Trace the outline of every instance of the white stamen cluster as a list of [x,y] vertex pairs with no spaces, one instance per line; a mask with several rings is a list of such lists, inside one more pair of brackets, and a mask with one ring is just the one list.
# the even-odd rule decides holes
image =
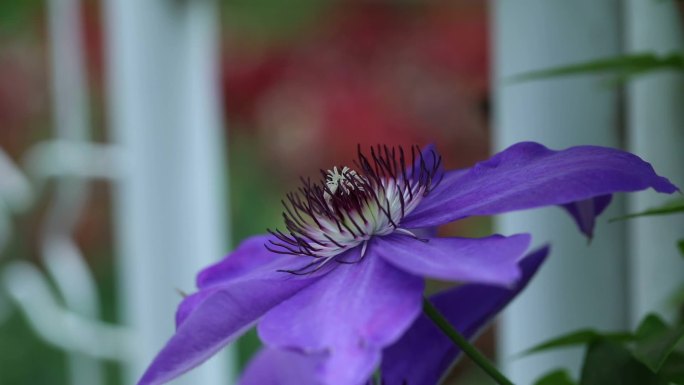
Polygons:
[[[322,267],[342,252],[361,245],[361,259],[365,253],[368,240],[373,236],[387,235],[395,231],[410,234],[407,230],[399,228],[401,220],[417,207],[423,196],[427,194],[438,181],[433,180],[440,166],[440,158],[434,154],[430,167],[417,147],[412,148],[411,165],[407,168],[403,150],[385,147],[371,148],[371,161],[359,151],[358,172],[348,167],[334,168],[322,173],[324,180],[318,185],[307,180],[297,194],[289,194],[283,215],[288,232],[269,231],[279,239],[266,247],[277,253],[310,256],[315,260],[301,270],[302,274]],[[343,263],[351,261],[338,261]]]
[[341,171],[336,166],[331,170],[327,170],[326,184],[328,191],[325,192],[326,198],[329,199],[340,190],[341,193],[350,194],[353,190],[358,189],[362,191],[363,187],[355,185],[355,179],[359,177],[357,172],[346,166],[343,167]]

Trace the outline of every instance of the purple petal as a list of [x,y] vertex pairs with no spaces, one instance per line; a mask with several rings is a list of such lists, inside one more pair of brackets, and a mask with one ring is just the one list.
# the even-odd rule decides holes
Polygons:
[[[430,143],[420,150],[421,157],[422,155],[423,162],[427,168],[432,168],[436,165],[440,155],[439,154],[436,149],[436,145],[434,143]],[[421,163],[421,159],[416,159],[413,163],[413,168],[420,168]]]
[[620,150],[595,146],[579,146],[560,151],[553,151],[537,143],[523,142],[512,146],[486,161],[477,164],[466,172],[460,171],[448,172],[441,184],[420,203],[400,224],[405,228],[435,226],[473,215],[491,215],[511,211],[551,205],[563,205],[617,192],[630,192],[652,188],[658,192],[673,193],[678,189],[665,178],[658,176],[650,165],[634,155]]
[[[235,282],[255,279],[259,280],[270,277],[277,279],[288,275],[278,270],[295,270],[310,262],[310,258],[277,254],[266,249],[265,244],[275,238],[269,235],[258,235],[249,238],[239,244],[237,248],[222,260],[206,268],[198,274],[197,285],[200,291],[185,298],[178,308],[176,315],[176,327],[180,326],[183,321],[194,309],[200,303],[217,290],[235,283]],[[315,276],[306,276],[301,278],[312,278]]]
[[252,359],[238,381],[238,385],[316,385],[320,384],[316,374],[320,365],[325,357],[325,355],[307,355],[292,351],[268,348],[264,348]]
[[183,319],[175,334],[157,356],[140,381],[140,385],[162,384],[178,376],[203,362],[246,331],[266,312],[317,280],[295,279],[284,277],[280,279],[269,279],[238,281],[216,289],[195,304],[195,308]]
[[[399,341],[383,351],[382,372],[386,385],[401,385],[405,383],[412,385],[433,385],[439,383],[439,379],[443,376],[459,355],[460,351],[425,315],[421,315]],[[475,284],[471,284],[448,290],[431,297],[432,302],[457,330],[470,339],[484,327],[514,298],[522,291],[547,256],[549,249],[545,247],[526,256],[520,263],[523,274],[522,279],[511,289]]]
[[186,296],[178,307],[176,313],[176,328],[180,327],[180,326],[191,313],[205,300],[212,294],[219,290],[218,288],[208,289],[202,290],[191,295]]
[[605,210],[612,200],[612,195],[603,195],[597,197],[562,205],[561,206],[573,217],[581,232],[591,239],[593,236],[593,232],[595,224],[595,218]]
[[197,275],[197,284],[198,288],[204,288],[227,282],[234,279],[243,279],[248,275],[253,273],[258,274],[262,271],[274,271],[279,268],[272,268],[271,264],[291,261],[293,257],[281,255],[268,251],[265,246],[271,240],[276,239],[269,235],[258,235],[248,238],[239,244],[236,249],[223,259],[215,264],[204,269]]
[[268,313],[258,325],[259,335],[266,345],[279,348],[293,348],[307,353],[324,352],[330,354],[321,367],[321,381],[327,385],[357,385],[370,377],[380,358],[380,350],[400,337],[421,311],[422,292],[424,284],[422,279],[399,270],[388,264],[369,249],[364,258],[359,263],[338,265],[333,271]]
[[[153,361],[140,381],[139,385],[153,385],[165,383],[198,365],[210,357],[227,344],[233,341],[251,327],[263,314],[318,280],[322,275],[296,276],[276,270],[303,263],[296,257],[284,256],[271,253],[264,248],[261,237],[255,237],[245,242],[223,261],[205,270],[199,278],[200,291],[185,298],[179,307],[176,315],[177,325],[176,332]],[[250,258],[261,263],[253,263]]]
[[[431,187],[439,184],[445,174],[444,164],[439,153],[438,153],[434,144],[429,144],[420,150],[419,155],[416,151],[416,147],[412,147],[410,152],[405,154],[402,162],[407,165],[404,172],[401,176],[412,182],[428,182]],[[427,174],[430,174],[430,180],[424,179]]]
[[421,158],[416,160],[413,164],[411,169],[409,169],[409,175],[416,175],[421,168],[428,170],[437,169],[437,170],[433,176],[433,183],[436,184],[445,176],[445,170],[440,155],[437,151],[435,146],[432,142],[421,150]]
[[431,238],[426,242],[404,235],[395,234],[375,239],[371,247],[383,258],[389,263],[401,269],[414,274],[432,278],[452,281],[485,283],[503,285],[509,285],[517,281],[520,277],[518,262],[529,246],[530,238],[529,234],[520,234],[507,237],[496,235],[484,238],[475,239],[467,238]]

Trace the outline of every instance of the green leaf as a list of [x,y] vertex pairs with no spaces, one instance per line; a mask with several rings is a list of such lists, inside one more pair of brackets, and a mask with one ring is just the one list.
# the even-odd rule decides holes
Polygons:
[[583,365],[580,384],[583,385],[607,385],[611,384],[630,385],[664,385],[668,382],[652,372],[632,355],[628,349],[618,342],[602,339],[592,342],[588,349]]
[[509,80],[516,82],[548,78],[552,77],[598,73],[610,73],[624,79],[633,76],[638,75],[657,70],[667,70],[684,71],[684,58],[681,53],[677,52],[668,55],[660,56],[648,53],[635,54],[606,58],[591,61],[530,72],[515,76]]
[[610,219],[610,222],[645,216],[664,215],[684,212],[684,198],[677,198],[666,203],[660,206],[649,209],[642,212],[634,213]]
[[636,344],[633,351],[634,357],[644,364],[656,374],[660,369],[681,339],[684,337],[684,326],[672,328],[656,315],[649,315],[642,322],[636,333]]
[[677,288],[673,290],[672,294],[668,297],[666,302],[669,308],[677,310],[680,320],[684,320],[684,282],[681,282]]
[[636,331],[636,336],[637,340],[643,340],[663,332],[668,329],[667,323],[661,318],[656,314],[648,314],[641,322],[638,327]]
[[575,385],[577,384],[571,377],[567,371],[563,369],[559,369],[546,374],[535,382],[535,385]]
[[668,358],[665,363],[661,368],[659,372],[659,375],[671,383],[679,385],[684,385],[684,353],[675,351]]
[[682,256],[684,256],[684,239],[680,239],[677,244],[679,251]]
[[588,344],[601,339],[617,341],[629,341],[633,339],[633,334],[625,332],[621,333],[600,333],[590,329],[582,329],[568,334],[557,337],[537,345],[519,354],[520,355],[527,355],[551,349],[582,345]]

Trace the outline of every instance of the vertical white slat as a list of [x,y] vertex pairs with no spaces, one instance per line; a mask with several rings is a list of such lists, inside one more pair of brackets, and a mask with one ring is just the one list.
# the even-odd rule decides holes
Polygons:
[[[41,249],[47,269],[69,309],[80,315],[95,319],[99,317],[99,303],[96,284],[80,251],[73,239],[73,231],[80,217],[88,192],[88,184],[82,180],[71,178],[60,178],[56,183],[56,187],[44,222]],[[77,142],[83,142],[89,140],[87,86],[83,45],[80,0],[47,0],[51,65],[52,99],[55,133],[57,138]],[[75,385],[96,385],[104,382],[101,365],[94,359],[72,351],[68,357],[71,381]],[[69,154],[56,154],[61,157]],[[56,157],[55,162],[61,161]]]
[[[606,87],[594,76],[571,77],[510,84],[505,79],[526,72],[616,55],[620,52],[619,0],[600,1],[588,0],[565,1],[559,0],[498,0],[493,3],[494,82],[495,86],[495,126],[493,147],[496,152],[517,141],[534,140],[556,149],[574,145],[591,144],[619,147],[618,124],[618,89]],[[619,329],[626,326],[625,270],[625,232],[623,223],[610,224],[600,221],[596,230],[596,238],[589,245],[566,214],[556,207],[499,216],[496,221],[496,230],[501,233],[532,232],[535,244],[549,242],[553,245],[550,258],[530,286],[504,314],[500,326],[499,354],[504,369],[515,383],[527,384],[551,368],[567,366],[576,370],[580,365],[581,353],[577,348],[512,359],[513,355],[535,344],[565,332],[589,326],[601,329]],[[617,198],[603,218],[615,216],[623,212],[623,203]]]
[[[12,214],[22,211],[29,207],[34,199],[33,192],[28,179],[9,156],[0,147],[0,260],[4,255],[5,249],[9,242],[13,236],[12,219]],[[12,313],[12,308],[5,294],[0,289],[0,326],[5,322]]]
[[[630,150],[651,162],[659,173],[669,178],[682,189],[684,184],[684,110],[681,105],[684,100],[684,76],[680,73],[653,73],[633,80],[628,83],[626,106]],[[675,308],[670,300],[684,278],[684,261],[676,249],[676,240],[684,238],[684,215],[636,219],[628,222],[630,245],[630,320],[635,326],[646,313],[656,311],[670,318],[675,316]],[[626,2],[625,13],[625,35],[628,52],[641,53],[650,52],[662,55],[684,51],[684,31],[682,27],[682,14],[678,12],[676,2],[631,0]],[[662,204],[672,197],[651,192],[629,196],[628,206],[630,212],[641,211]]]
[[[181,298],[177,290],[191,293],[194,289],[194,277],[198,270],[224,256],[228,241],[223,146],[218,99],[218,11],[216,1],[108,0],[104,9],[107,27],[110,117],[114,140],[123,147],[122,182],[115,187],[115,214],[120,263],[121,310],[125,321],[139,336],[138,345],[143,359],[126,372],[125,383],[135,383],[153,357],[173,333],[174,313]],[[224,355],[220,355],[172,383],[214,385],[227,384],[232,360]]]

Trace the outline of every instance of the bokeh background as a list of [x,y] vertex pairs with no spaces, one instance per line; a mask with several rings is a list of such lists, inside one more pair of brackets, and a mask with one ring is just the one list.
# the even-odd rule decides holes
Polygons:
[[[220,70],[221,110],[225,119],[227,193],[224,197],[230,208],[231,234],[226,236],[234,244],[248,236],[279,225],[283,195],[297,186],[300,176],[317,176],[320,168],[350,164],[358,144],[404,145],[438,143],[448,167],[464,167],[488,156],[489,136],[489,53],[486,3],[467,0],[428,3],[363,1],[298,1],[294,4],[277,0],[239,1],[221,1]],[[9,157],[18,163],[36,142],[53,137],[50,71],[51,64],[47,9],[43,1],[32,0],[19,2],[5,1],[0,6],[0,144]],[[22,313],[6,306],[0,312],[0,385],[71,384],[65,353],[38,338]],[[112,192],[109,182],[95,182],[73,234],[95,276],[104,322],[122,322],[117,312],[116,264],[112,220]],[[99,1],[82,1],[80,12],[84,41],[91,137],[100,144],[113,140],[107,123],[106,80],[106,43],[102,18],[103,6]],[[3,264],[20,258],[42,265],[40,243],[41,225],[55,190],[48,185],[30,209],[13,218],[14,236],[3,251]],[[471,235],[486,233],[489,221],[480,218],[445,229],[445,233]],[[255,335],[248,335],[240,344],[239,360],[242,365],[257,346]],[[107,364],[107,384],[123,384],[117,363]],[[491,354],[493,347],[491,339],[484,339],[483,345]]]
[[[574,1],[526,0],[481,1],[359,0],[223,0],[219,1],[175,0],[141,2],[138,20],[133,0],[7,0],[0,2],[0,385],[114,385],[131,383],[146,361],[131,369],[112,356],[125,356],[128,326],[148,317],[158,323],[155,338],[168,336],[173,328],[173,306],[190,290],[196,269],[221,257],[244,238],[280,225],[282,196],[297,187],[300,177],[317,177],[320,170],[351,163],[358,144],[419,145],[436,144],[448,168],[464,168],[517,140],[537,140],[556,148],[580,144],[600,144],[629,149],[653,162],[660,172],[683,185],[684,116],[677,106],[684,96],[683,76],[668,74],[631,83],[598,74],[517,84],[510,78],[521,73],[637,51],[664,54],[682,48],[682,2],[647,0]],[[506,358],[537,341],[580,326],[629,327],[649,309],[674,314],[669,294],[682,277],[681,259],[670,245],[682,221],[599,225],[603,232],[590,248],[559,210],[507,217],[496,223],[487,218],[471,218],[440,228],[442,235],[474,236],[532,228],[542,244],[553,233],[555,260],[545,267],[545,277],[499,327],[489,327],[476,343],[490,357]],[[183,217],[184,210],[189,221],[210,217],[223,224],[208,249],[170,251],[166,261],[163,242],[173,249],[177,230],[207,229],[203,223],[168,223]],[[120,185],[130,170],[151,177],[141,184],[164,195],[143,198],[154,210],[132,204]],[[218,361],[241,368],[259,345],[251,332]],[[466,359],[456,364],[446,383],[483,384],[488,380]],[[660,200],[649,195],[633,201],[616,200],[611,216],[649,207]],[[126,69],[136,64],[144,68],[131,83],[146,96],[122,93]],[[185,162],[202,154],[211,151],[212,174]],[[209,52],[205,67],[185,73],[182,61]],[[162,343],[143,334],[131,350],[156,351]],[[540,368],[563,364],[568,357],[579,366],[578,351],[551,357]],[[205,205],[183,200],[195,186],[212,201]],[[120,166],[132,138],[144,138],[133,159]],[[210,139],[176,135],[178,130],[201,133],[205,126],[216,131]],[[130,119],[153,135],[122,134]],[[213,115],[207,120],[177,122],[186,111],[188,116]],[[207,196],[195,182],[214,177]],[[439,290],[445,283],[431,282],[428,290]],[[58,309],[66,309],[83,318],[65,316]],[[157,238],[136,239],[137,231]],[[98,306],[79,306],[77,298]],[[106,338],[84,332],[98,329]],[[75,345],[63,346],[75,333]],[[154,256],[144,254],[146,241]],[[192,216],[197,206],[204,216]],[[159,120],[141,119],[148,113]],[[18,299],[36,306],[20,306]],[[156,222],[160,229],[147,233]]]

